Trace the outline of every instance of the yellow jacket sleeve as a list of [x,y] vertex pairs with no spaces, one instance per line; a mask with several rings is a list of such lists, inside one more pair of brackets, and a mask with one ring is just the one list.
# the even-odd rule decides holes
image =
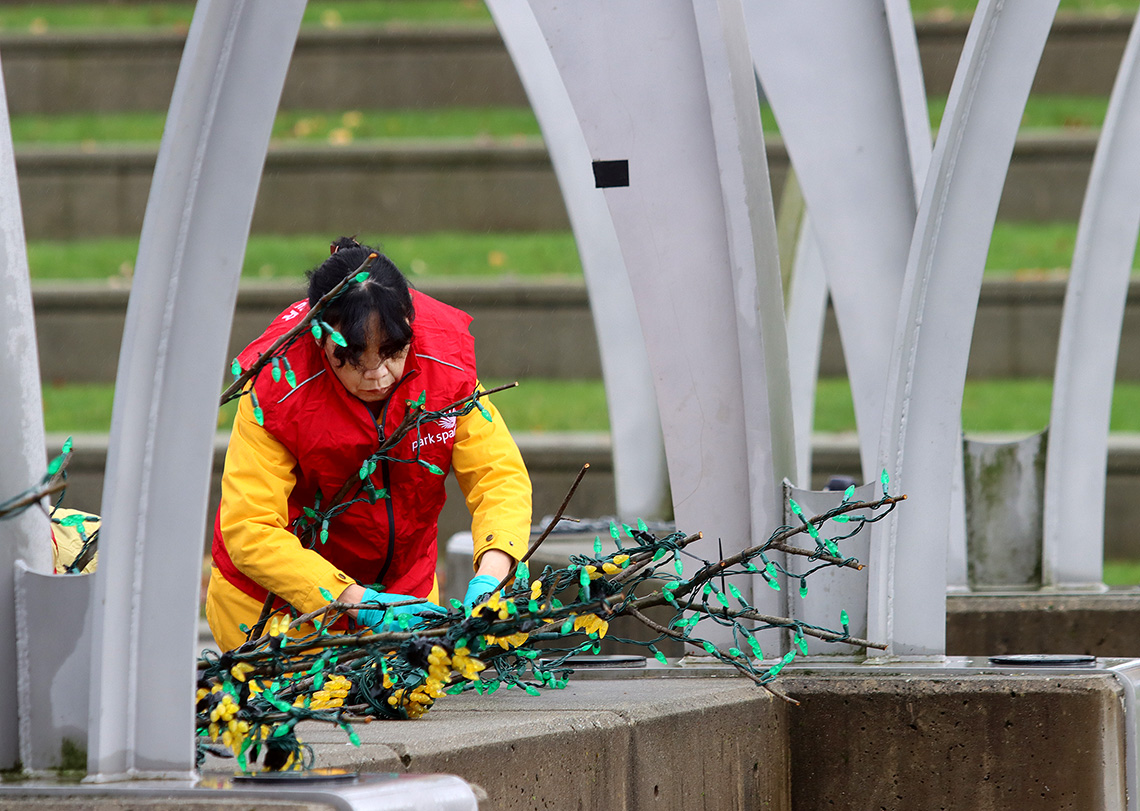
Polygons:
[[250,399],[244,396],[239,402],[227,453],[222,483],[219,522],[226,548],[235,566],[247,576],[303,613],[313,611],[328,603],[319,590],[323,587],[335,598],[354,581],[315,551],[303,547],[298,539],[288,528],[288,500],[296,481],[294,472],[295,460],[288,450],[254,419]]
[[488,399],[480,398],[491,417],[489,422],[477,409],[457,419],[452,459],[452,466],[472,517],[472,532],[474,543],[473,567],[477,569],[480,556],[489,549],[500,549],[518,561],[527,551],[531,524],[531,482],[520,452],[501,415]]

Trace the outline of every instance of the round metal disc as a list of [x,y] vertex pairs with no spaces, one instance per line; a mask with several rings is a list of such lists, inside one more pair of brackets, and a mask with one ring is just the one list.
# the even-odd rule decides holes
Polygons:
[[1090,655],[1038,654],[1026,654],[1022,655],[1005,655],[988,657],[991,664],[1030,667],[1056,667],[1079,666],[1090,666],[1095,664],[1097,657]]
[[337,768],[320,768],[307,771],[265,772],[235,775],[233,780],[263,783],[305,783],[353,781],[357,779],[359,773]]

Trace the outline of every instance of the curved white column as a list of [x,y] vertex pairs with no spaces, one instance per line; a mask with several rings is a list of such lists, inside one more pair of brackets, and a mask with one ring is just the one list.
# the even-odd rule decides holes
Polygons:
[[[834,3],[827,0],[788,0],[781,2],[746,0],[747,24],[758,74],[777,120],[812,219],[842,339],[859,432],[863,475],[869,480],[878,477],[878,443],[887,374],[900,292],[916,213],[916,180],[911,157],[921,161],[922,140],[915,131],[913,111],[905,110],[900,64],[882,3]],[[916,57],[907,69],[919,70]],[[925,103],[921,97],[908,103]],[[929,153],[928,127],[925,145]]]
[[565,202],[581,260],[597,336],[610,420],[618,514],[626,519],[663,517],[670,512],[664,447],[650,367],[618,238],[603,197],[596,191],[588,149],[565,88],[533,14],[525,0],[485,0],[511,56],[540,125]]
[[[628,161],[628,185],[601,188],[621,245],[651,365],[662,422],[677,524],[705,532],[704,555],[715,554],[719,538],[726,550],[742,548],[781,523],[780,482],[794,465],[782,301],[776,264],[775,227],[760,130],[758,104],[738,0],[641,0],[633,2],[531,0],[531,5],[561,75],[594,161]],[[758,598],[774,606],[775,592]]]
[[[0,433],[0,501],[6,501],[39,482],[46,470],[41,383],[24,231],[5,89],[0,75],[0,382],[0,419],[5,427]],[[19,559],[38,572],[51,572],[50,525],[44,513],[32,509],[17,517],[0,521],[0,633],[0,694],[9,697],[0,713],[0,769],[13,769],[20,761],[17,709],[17,667],[14,564]]]
[[1056,0],[1028,3],[981,0],[975,12],[934,149],[907,264],[880,443],[882,467],[889,471],[893,489],[908,493],[909,501],[873,528],[868,634],[889,643],[888,655],[939,655],[945,651],[945,603],[949,508],[955,459],[961,452],[959,442],[960,409],[973,324],[989,240],[1024,104],[1057,6]]
[[1140,29],[1134,24],[1123,56],[1096,151],[1081,214],[1063,312],[1053,390],[1044,503],[1043,579],[1046,586],[1103,590],[1104,503],[1110,412],[1125,304],[1140,223]]
[[303,0],[277,0],[271,4],[247,0],[199,0],[186,43],[148,201],[120,356],[103,503],[100,560],[92,609],[94,620],[88,761],[90,780],[191,773],[194,765],[193,701],[201,555],[218,396],[243,254],[272,125],[305,4]]
[[810,215],[805,212],[795,251],[787,301],[787,322],[790,384],[795,435],[797,486],[810,490],[811,485],[814,412],[820,356],[828,295],[826,278],[818,242],[814,233]]

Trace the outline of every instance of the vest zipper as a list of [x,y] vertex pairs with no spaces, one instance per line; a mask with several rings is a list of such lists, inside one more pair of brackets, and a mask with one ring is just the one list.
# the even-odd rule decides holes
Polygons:
[[[381,461],[382,483],[388,494],[385,503],[388,525],[388,543],[385,559],[382,567],[374,579],[373,585],[381,585],[391,565],[393,559],[395,538],[394,495],[390,480],[389,460],[385,459]],[[370,409],[366,408],[376,427],[379,440],[382,444],[385,438],[385,427],[388,409],[397,390],[408,376],[404,376],[397,383],[385,401],[379,422]]]

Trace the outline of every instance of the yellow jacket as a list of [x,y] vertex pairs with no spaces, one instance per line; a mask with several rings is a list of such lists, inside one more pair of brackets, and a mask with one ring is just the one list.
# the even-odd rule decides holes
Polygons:
[[[355,580],[322,556],[319,547],[307,550],[289,529],[289,496],[296,482],[296,459],[271,433],[256,422],[249,397],[241,398],[226,457],[218,524],[228,557],[242,573],[304,614],[327,604],[321,589],[336,597]],[[456,419],[451,464],[473,520],[474,567],[487,549],[500,549],[517,560],[526,552],[531,522],[531,484],[520,453],[500,413],[487,398],[480,399],[492,417],[489,422],[477,410]],[[241,625],[252,628],[264,605],[225,578],[216,565],[212,568],[205,613],[218,645],[225,651],[245,641]],[[438,583],[428,598],[438,602]]]

